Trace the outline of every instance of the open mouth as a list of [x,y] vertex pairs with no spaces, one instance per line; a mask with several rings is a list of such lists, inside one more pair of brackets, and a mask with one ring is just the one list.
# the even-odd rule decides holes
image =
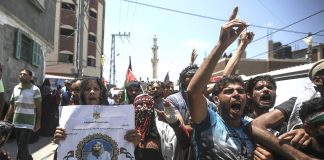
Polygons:
[[241,106],[241,104],[239,103],[235,103],[231,104],[231,109],[236,110],[240,110]]
[[95,97],[89,97],[89,100],[92,101],[94,101],[98,99]]
[[270,94],[265,94],[261,96],[260,99],[261,102],[267,102],[267,103],[271,102],[272,98]]

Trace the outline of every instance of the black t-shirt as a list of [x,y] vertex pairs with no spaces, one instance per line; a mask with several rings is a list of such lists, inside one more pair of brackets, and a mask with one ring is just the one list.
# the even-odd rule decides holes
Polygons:
[[313,157],[318,158],[322,160],[324,160],[324,154],[323,152],[319,152],[315,150],[310,146],[312,145],[310,145],[305,148],[300,149],[300,151],[301,151],[306,154]]
[[284,133],[288,131],[287,130],[288,121],[294,107],[294,105],[296,101],[297,97],[291,97],[290,99],[282,103],[275,107],[274,108],[279,110],[283,113],[285,117],[285,121],[280,125],[274,128],[273,129],[279,132],[279,136],[280,135]]
[[294,107],[294,105],[296,101],[297,97],[291,97],[290,99],[282,103],[275,107],[274,108],[279,110],[283,113],[285,117],[285,121],[288,121]]
[[162,156],[161,152],[155,149],[147,148],[142,148],[136,147],[135,152],[134,150],[135,155],[135,159],[138,160],[164,160],[163,156]]

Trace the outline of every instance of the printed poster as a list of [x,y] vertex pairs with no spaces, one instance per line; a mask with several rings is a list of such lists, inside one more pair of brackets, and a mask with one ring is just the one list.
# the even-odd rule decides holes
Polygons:
[[79,160],[98,160],[96,159],[105,160],[135,160],[134,153],[134,145],[131,143],[124,140],[124,136],[128,130],[135,128],[135,114],[134,107],[130,105],[103,106],[99,105],[77,105],[73,106],[63,106],[60,110],[60,119],[59,121],[60,127],[64,128],[67,135],[66,139],[60,141],[57,153],[57,159],[66,160],[70,160],[74,159]]

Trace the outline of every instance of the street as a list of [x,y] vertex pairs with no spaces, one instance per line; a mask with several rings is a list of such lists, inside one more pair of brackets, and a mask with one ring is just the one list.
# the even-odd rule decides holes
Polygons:
[[[29,150],[32,155],[34,160],[53,160],[54,153],[57,146],[57,145],[51,142],[53,138],[54,137],[44,137],[40,136],[38,141],[33,143],[34,144],[29,144]],[[16,159],[16,155],[17,149],[16,139],[11,139],[13,140],[8,140],[7,144],[4,145],[3,149],[9,152],[13,160],[14,160]]]

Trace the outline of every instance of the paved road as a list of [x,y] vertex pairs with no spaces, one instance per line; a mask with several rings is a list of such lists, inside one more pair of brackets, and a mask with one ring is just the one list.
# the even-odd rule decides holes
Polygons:
[[[54,152],[57,146],[58,145],[54,144],[51,142],[53,138],[51,137],[44,137],[40,136],[38,141],[32,144],[29,144],[29,150],[32,155],[34,160],[53,160],[53,158]],[[11,157],[15,160],[16,158],[17,146],[16,141],[14,138],[13,140],[9,140],[4,146],[3,149],[10,152]]]

